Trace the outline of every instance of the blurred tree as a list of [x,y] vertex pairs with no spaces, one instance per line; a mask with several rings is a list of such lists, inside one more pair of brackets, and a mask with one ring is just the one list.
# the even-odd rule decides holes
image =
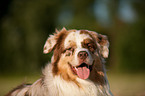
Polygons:
[[48,1],[44,0],[44,1],[35,0],[35,2],[31,0],[28,1],[24,0],[18,1],[20,0],[14,0],[11,5],[9,11],[9,13],[4,17],[3,22],[1,28],[2,32],[2,36],[1,40],[3,41],[2,44],[2,53],[1,57],[2,56],[0,68],[1,72],[4,71],[9,71],[22,72],[27,70],[28,71],[37,71],[36,69],[39,67],[42,62],[44,63],[42,56],[42,51],[44,42],[49,34],[54,31],[55,27],[55,19],[57,15],[59,8],[59,1],[55,0],[51,1],[50,0]]
[[[118,48],[120,49],[121,60],[120,61],[120,68],[126,72],[126,71],[129,72],[141,72],[145,71],[145,59],[143,58],[145,58],[144,54],[145,52],[144,48],[145,50],[145,42],[144,44],[145,38],[144,39],[145,33],[145,22],[144,24],[145,20],[145,5],[144,7],[145,1],[134,1],[133,3],[132,1],[132,6],[134,6],[134,10],[135,10],[138,17],[137,20],[138,18],[137,22],[130,24],[128,24],[127,28],[126,27],[122,30],[122,37],[123,35],[122,39],[121,44],[122,47]],[[127,29],[125,30],[125,28]]]
[[64,25],[68,29],[84,29],[93,30],[100,33],[108,35],[110,43],[110,54],[109,61],[108,65],[113,69],[121,71],[129,71],[131,72],[135,70],[138,71],[144,71],[145,67],[144,62],[145,64],[144,55],[145,51],[144,50],[145,46],[144,41],[144,32],[145,28],[144,24],[145,18],[144,6],[145,2],[141,0],[138,1],[134,0],[109,0],[111,1],[103,0],[44,0],[16,0],[10,1],[12,0],[6,0],[9,2],[0,3],[6,5],[3,7],[2,15],[0,15],[1,24],[0,28],[1,32],[0,35],[1,45],[0,49],[1,51],[0,58],[1,56],[0,65],[0,73],[9,72],[21,73],[28,72],[35,72],[39,70],[42,65],[44,66],[46,62],[50,59],[50,55],[42,55],[43,45],[47,37],[50,33],[54,32],[55,28],[61,29]]

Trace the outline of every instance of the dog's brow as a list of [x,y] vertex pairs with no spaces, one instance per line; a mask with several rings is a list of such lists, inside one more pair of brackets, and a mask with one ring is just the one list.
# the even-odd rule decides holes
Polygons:
[[[79,47],[83,47],[81,46],[81,42],[82,42],[86,39],[88,38],[91,39],[91,36],[88,34],[84,34],[84,32],[82,31],[78,31],[76,35],[77,39],[76,37],[77,45]],[[83,33],[82,34],[82,32],[83,32]]]
[[94,43],[94,41],[92,39],[88,38],[83,41],[83,42],[87,44],[88,43]]
[[88,46],[90,46],[94,49],[98,48],[97,47],[97,46],[94,41],[88,38],[89,39],[85,39],[82,43],[81,41],[81,44],[83,48],[88,48]]
[[66,48],[71,47],[76,47],[76,42],[69,40],[68,43],[69,43],[66,47]]

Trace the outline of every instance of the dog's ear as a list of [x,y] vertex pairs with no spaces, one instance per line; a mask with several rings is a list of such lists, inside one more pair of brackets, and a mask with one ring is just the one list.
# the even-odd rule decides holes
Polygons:
[[47,53],[51,52],[56,44],[57,40],[56,41],[55,35],[50,35],[46,41],[44,46],[43,53],[47,54]]
[[100,54],[105,58],[108,58],[109,52],[109,43],[108,39],[106,35],[99,34],[95,32],[90,31],[92,32],[90,32],[92,35],[96,40],[96,42],[100,50]]
[[98,44],[100,45],[101,53],[104,58],[108,58],[109,52],[109,42],[107,36],[105,35],[98,34]]
[[50,35],[46,41],[45,45],[44,46],[43,53],[47,54],[48,53],[52,51],[57,43],[57,41],[60,36],[59,36],[62,32],[66,32],[67,31],[65,27],[63,27],[61,31],[56,30],[58,29],[54,30],[57,32],[53,35]]

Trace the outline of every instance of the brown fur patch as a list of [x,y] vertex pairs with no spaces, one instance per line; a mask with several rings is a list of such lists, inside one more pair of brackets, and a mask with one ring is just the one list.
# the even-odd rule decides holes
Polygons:
[[86,30],[80,30],[80,34],[86,34],[90,36],[93,40],[94,41],[99,40],[97,39],[96,38],[96,34],[92,34],[93,32],[90,33],[90,30],[89,32]]
[[88,34],[90,33],[86,30],[80,30],[80,34]]
[[96,43],[92,40],[88,38],[89,39],[86,39],[82,42],[81,43],[83,48],[87,48],[88,49],[92,52],[94,52],[95,51],[97,47]]
[[98,36],[98,40],[97,38],[99,44],[102,46],[107,44],[108,38],[104,35],[99,34]]
[[[98,51],[99,56],[94,57],[96,58],[94,63],[93,68],[91,72],[90,77],[89,76],[90,80],[92,80],[93,82],[97,82],[96,83],[101,85],[102,86],[106,83],[104,73],[105,75],[105,71],[104,68],[105,70],[101,57],[100,56],[102,55],[99,54],[99,50]],[[94,40],[89,39],[85,39],[82,43],[82,45],[84,48],[88,48],[88,44],[87,46],[88,43],[92,45],[89,45],[95,48],[93,49],[100,49],[97,47],[99,46],[97,46],[95,41],[96,41],[101,45],[108,43],[107,42],[107,37],[106,37],[103,35],[99,34],[96,36],[97,33],[92,33],[94,32],[90,33],[86,30],[81,30],[81,32],[79,33],[83,34],[87,34]],[[93,50],[92,48],[91,50]]]
[[56,39],[57,37],[57,42],[55,46],[54,53],[54,61],[52,62],[53,64],[53,70],[52,68],[53,75],[57,75],[58,71],[58,67],[57,64],[59,61],[60,57],[63,52],[64,48],[63,44],[65,39],[68,34],[69,33],[65,30],[63,30],[57,34]]
[[[64,49],[64,41],[68,34],[72,31],[74,32],[74,30],[69,30],[69,31],[68,33],[66,30],[62,31],[57,35],[57,43],[54,50],[54,56],[53,69],[52,69],[54,77],[56,75],[60,75],[63,79],[69,82],[72,81],[79,87],[80,87],[80,84],[76,81],[76,77],[73,73],[69,64],[68,63],[68,62],[70,58],[71,57],[65,58],[66,59],[61,58],[61,54],[63,54],[66,49]],[[69,41],[70,45],[71,46],[75,47],[76,45],[76,43],[72,41]]]
[[104,66],[102,62],[100,57],[96,57],[96,59],[94,63],[92,71],[90,77],[89,76],[90,80],[93,80],[91,81],[95,82],[100,85],[102,86],[106,83],[104,73],[105,73],[104,70]]

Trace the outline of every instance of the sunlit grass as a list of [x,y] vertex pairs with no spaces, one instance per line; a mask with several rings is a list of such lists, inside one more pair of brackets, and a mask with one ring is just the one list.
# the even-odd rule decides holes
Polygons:
[[108,75],[108,79],[110,84],[110,89],[111,87],[112,92],[114,95],[115,96],[145,96],[145,74],[116,74],[112,73]]
[[[145,74],[120,74],[108,73],[108,80],[110,84],[110,87],[114,96],[145,96]],[[26,76],[28,75],[23,75],[21,76],[0,76],[0,96],[3,96],[12,89],[18,85],[25,82],[30,83],[34,82],[35,81],[39,78],[40,78],[40,75]]]
[[40,75],[30,76],[23,75],[21,76],[0,76],[0,96],[4,96],[5,95],[11,90],[17,86],[23,83],[32,83],[36,81],[36,80],[40,78]]

